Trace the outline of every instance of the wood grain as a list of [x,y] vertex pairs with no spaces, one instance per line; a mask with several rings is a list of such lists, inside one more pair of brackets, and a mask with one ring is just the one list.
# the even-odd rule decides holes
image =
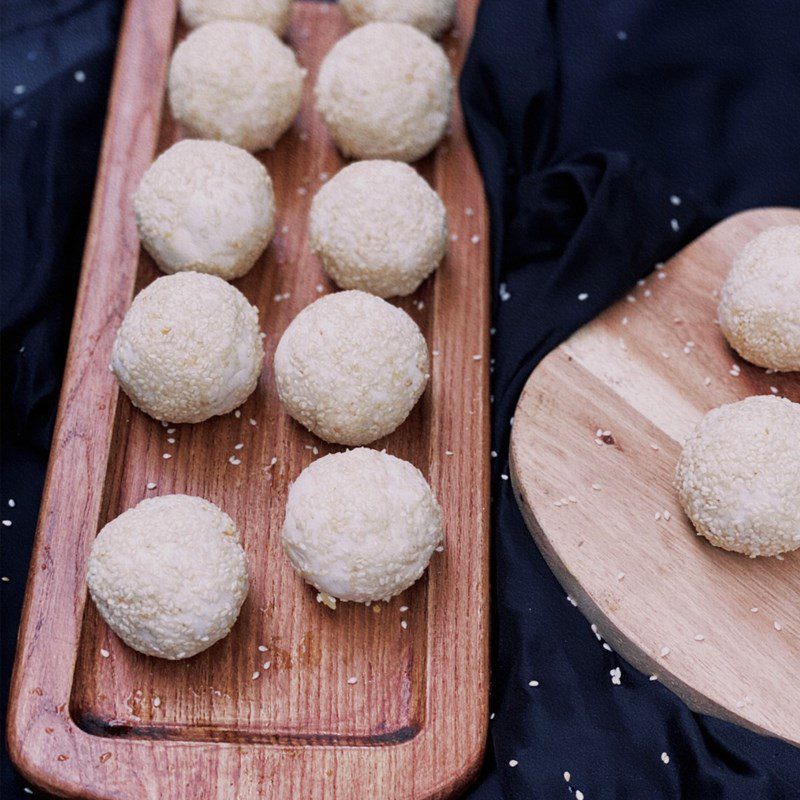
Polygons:
[[[795,401],[800,401],[800,374],[770,374],[743,361],[728,347],[715,322],[717,295],[734,254],[756,233],[775,224],[800,223],[800,210],[762,208],[730,217],[688,246],[643,284],[549,355],[531,375],[517,407],[511,442],[512,479],[523,515],[544,557],[565,588],[612,646],[641,670],[655,675],[693,707],[800,745],[800,550],[783,558],[753,559],[716,549],[695,534],[672,489],[672,476],[683,440],[703,414],[717,405],[776,390]],[[739,377],[729,374],[734,363],[742,367]]]
[[[453,238],[441,270],[414,295],[399,302],[418,322],[434,354],[430,387],[404,426],[376,446],[415,463],[428,478],[444,510],[446,547],[417,586],[377,609],[343,603],[335,613],[316,603],[314,591],[298,578],[281,552],[279,537],[288,485],[313,458],[333,450],[289,419],[279,407],[271,371],[272,353],[284,329],[299,310],[332,288],[307,248],[306,217],[313,193],[343,165],[312,106],[311,93],[320,59],[347,29],[336,7],[297,2],[288,38],[308,72],[301,117],[273,151],[260,154],[274,181],[279,214],[276,238],[253,271],[235,284],[259,307],[268,359],[259,386],[240,413],[169,432],[135,409],[119,391],[107,367],[113,336],[134,293],[159,275],[139,246],[130,205],[131,192],[155,155],[181,137],[164,104],[165,73],[174,41],[182,36],[172,0],[129,0],[124,21],[57,426],[23,613],[9,718],[9,745],[14,760],[30,781],[55,794],[96,798],[429,798],[449,796],[470,781],[481,761],[487,722],[488,660],[488,269],[485,201],[458,107],[449,134],[436,153],[417,165],[446,201]],[[219,504],[238,521],[251,569],[251,592],[231,635],[205,653],[185,662],[166,662],[139,655],[121,644],[86,601],[85,562],[93,538],[106,521],[148,496],[173,492],[198,494]],[[460,2],[457,29],[442,42],[457,72],[466,51],[477,1]],[[235,453],[243,462],[236,467],[227,461]]]

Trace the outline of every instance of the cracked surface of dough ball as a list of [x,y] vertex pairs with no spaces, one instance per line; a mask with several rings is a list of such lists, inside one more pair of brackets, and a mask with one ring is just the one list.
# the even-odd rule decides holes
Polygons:
[[441,47],[415,28],[402,23],[374,22],[355,29],[336,43],[323,61],[315,88],[317,107],[336,143],[345,156],[361,159],[389,159],[414,162],[432,150],[444,134],[451,108],[453,81],[449,63]]
[[275,203],[271,179],[263,165],[246,151],[222,142],[198,140],[185,140],[175,144],[157,158],[145,173],[133,198],[133,205],[140,237],[144,246],[165,273],[189,270],[213,274],[230,281],[244,275],[261,255],[274,233]]
[[293,52],[269,29],[249,22],[217,21],[198,27],[176,48],[170,64],[168,80],[169,101],[173,116],[195,138],[220,140],[252,152],[272,147],[291,125],[300,108],[305,71],[298,66]]
[[275,351],[274,362],[276,386],[283,405],[292,417],[325,441],[348,445],[367,444],[392,432],[405,420],[423,392],[429,377],[429,358],[426,342],[417,324],[402,310],[375,296],[359,291],[345,291],[323,297],[301,311],[284,332]]
[[283,36],[289,25],[292,4],[292,0],[181,0],[180,5],[181,17],[188,27],[195,28],[207,23],[220,20],[230,20],[250,22],[270,28],[279,36]]
[[208,648],[228,634],[235,622],[248,591],[247,565],[239,534],[231,518],[212,503],[201,498],[184,495],[168,495],[144,500],[107,524],[94,541],[88,563],[87,583],[93,600],[106,623],[127,645],[141,653],[172,660],[190,657]]
[[769,228],[750,241],[735,260],[723,287],[718,311],[720,326],[729,343],[743,358],[759,366],[780,371],[800,371],[800,224]]
[[339,0],[339,4],[351,25],[358,26],[375,21],[387,21],[405,23],[413,26],[429,36],[436,38],[452,26],[456,8],[456,0]]
[[686,441],[676,468],[675,483],[682,506],[698,532],[718,547],[752,556],[771,556],[800,548],[800,405],[787,399],[769,395],[753,397],[717,408],[707,413]]
[[340,288],[362,290],[383,298],[411,294],[437,267],[445,254],[447,238],[447,219],[444,205],[438,195],[414,169],[403,163],[394,161],[360,161],[347,166],[321,187],[313,199],[310,215],[310,239],[312,250],[320,259],[326,272]]
[[422,575],[434,551],[442,542],[442,514],[434,495],[420,471],[411,464],[388,454],[365,448],[360,448],[343,453],[327,455],[307,466],[290,488],[282,534],[284,550],[300,575],[320,591],[320,600],[333,607],[337,600],[364,602],[387,600],[409,587]]
[[125,392],[136,407],[158,420],[176,423],[197,422],[232,411],[244,402],[256,387],[264,356],[257,311],[239,290],[218,277],[195,272],[182,272],[156,279],[136,296],[119,329],[112,350],[111,367]]

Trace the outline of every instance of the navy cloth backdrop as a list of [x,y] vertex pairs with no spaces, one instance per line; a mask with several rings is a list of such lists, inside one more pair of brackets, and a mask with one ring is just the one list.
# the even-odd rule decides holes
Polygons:
[[[602,648],[579,611],[570,604],[530,540],[506,482],[508,429],[518,395],[530,371],[549,350],[714,221],[739,209],[762,204],[800,204],[800,3],[787,0],[590,0],[484,0],[461,88],[469,128],[482,171],[492,214],[492,266],[495,291],[493,462],[494,639],[491,727],[486,772],[470,796],[475,800],[580,798],[588,800],[658,800],[665,798],[744,800],[800,799],[800,750],[692,712],[673,695]],[[94,175],[120,11],[119,0],[30,0],[3,4],[2,79],[2,518],[13,521],[3,531],[2,600],[2,696],[4,709],[16,628],[52,426]],[[2,796],[22,796],[22,784],[4,758]],[[609,671],[621,666],[621,686],[612,685]]]

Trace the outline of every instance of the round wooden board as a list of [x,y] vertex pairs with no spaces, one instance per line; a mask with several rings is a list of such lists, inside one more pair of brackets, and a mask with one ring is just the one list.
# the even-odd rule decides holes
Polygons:
[[[757,232],[777,224],[800,224],[799,210],[774,208],[747,211],[727,219],[688,246],[631,293],[551,353],[532,374],[518,403],[511,441],[511,477],[524,518],[549,566],[586,616],[617,651],[641,670],[655,675],[694,708],[800,745],[800,551],[778,558],[751,559],[715,548],[697,535],[681,509],[672,486],[673,470],[685,437],[704,413],[717,405],[772,391],[800,402],[800,374],[770,374],[743,361],[727,345],[715,322],[717,295],[735,253]],[[742,369],[738,376],[730,374],[734,363]]]

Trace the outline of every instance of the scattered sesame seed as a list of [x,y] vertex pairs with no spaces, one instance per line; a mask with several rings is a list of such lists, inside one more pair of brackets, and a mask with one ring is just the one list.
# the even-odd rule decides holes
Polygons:
[[6,527],[10,527],[12,525],[12,521],[8,519],[3,519],[2,521],[2,525]]
[[81,83],[85,82],[86,78],[85,72],[81,70],[77,70],[74,74],[74,78],[76,82]]
[[406,620],[402,620],[400,624],[402,629],[404,629],[404,630],[408,628],[408,624]]
[[770,389],[771,393],[777,395],[778,393],[778,388],[774,386],[770,386]]
[[297,190],[297,194],[301,196],[305,196],[308,192],[307,188],[304,186],[299,186]]
[[610,652],[613,652],[612,649],[608,643],[605,642],[603,642],[602,648]]
[[661,355],[664,359],[668,359],[670,358],[670,354],[667,352],[662,350]]
[[497,451],[493,450],[490,453],[491,457],[493,458],[497,458],[498,456],[498,455]]
[[580,301],[584,301],[589,298],[588,297],[588,293],[584,292],[578,294],[577,299]]
[[567,595],[566,598],[569,603],[575,607],[578,605],[576,601],[569,595]]
[[241,459],[240,459],[235,456],[231,456],[228,458],[228,462],[232,465],[233,465],[237,466],[241,464]]
[[569,782],[571,777],[571,776],[570,772],[566,771],[563,773],[563,777],[565,781],[565,782]]
[[251,680],[255,680],[259,678],[260,676],[260,672],[258,671],[254,671],[251,677]]
[[469,217],[473,216],[474,214],[474,210],[470,207],[466,207],[465,210],[465,215]]
[[665,521],[669,521],[671,518],[671,514],[668,510],[664,510],[663,515],[663,517]]
[[244,445],[243,443],[237,443],[234,447],[235,450],[239,450],[243,449]]
[[591,488],[595,491],[601,491],[602,489],[601,485],[597,484],[598,483],[593,483],[591,486]]
[[575,792],[575,796],[576,800],[584,800],[584,796],[581,790],[576,790]]
[[6,583],[10,582],[10,578],[7,576],[2,576],[0,579],[2,582],[6,582]]
[[493,712],[491,712],[489,716],[489,719],[492,720],[495,718],[495,713]]
[[661,512],[655,512],[654,517],[655,520],[657,521],[661,519]]
[[653,674],[649,676],[649,681],[656,681],[658,680],[658,676],[654,674]]
[[175,433],[176,429],[175,427],[169,427],[166,432],[167,432],[168,435],[171,435]]
[[13,92],[15,95],[19,95],[23,94],[26,90],[26,86],[21,84],[19,84],[15,86],[14,85]]
[[672,218],[670,221],[670,225],[673,231],[673,232],[677,232],[679,229],[679,224],[677,220],[678,219]]
[[568,498],[569,502],[572,503],[577,503],[578,501],[577,497],[573,496],[574,495],[569,495]]
[[670,200],[671,204],[675,206],[680,206],[681,204],[681,198],[675,194],[671,195]]
[[529,681],[528,685],[532,687],[538,687],[539,685],[539,681],[535,680],[530,680],[532,681]]
[[258,646],[258,650],[261,652],[265,652],[269,649],[264,645],[263,644]]
[[753,607],[749,610],[753,613],[757,613],[759,610],[759,608],[757,607]]
[[662,752],[661,757],[661,759],[664,764],[668,764],[670,760],[669,756],[666,752]]
[[172,456],[172,454],[168,453],[163,453],[162,456],[163,459],[167,460],[171,458]]
[[616,667],[610,670],[611,681],[613,685],[621,685],[621,667]]
[[647,298],[648,298],[652,296],[652,292],[650,289],[646,289],[643,293],[644,297]]
[[712,382],[710,377],[706,377],[704,380],[704,384],[705,386],[709,386],[711,383]]
[[660,448],[659,446],[653,443],[651,443],[650,446],[654,451],[658,451]]
[[509,477],[507,474],[503,473],[500,476],[502,480],[506,481],[510,478]]
[[478,354],[476,354],[472,356],[472,360],[476,361],[480,361],[482,359],[482,355]]
[[407,605],[404,605],[399,608],[399,611],[402,613],[408,612],[409,608]]
[[25,794],[29,794],[31,795],[33,794],[33,790],[31,788],[27,787],[23,787],[23,791]]
[[774,629],[777,631],[781,631],[782,629],[782,624],[776,620],[776,621],[773,622]]
[[478,244],[481,240],[480,236],[476,234],[472,236],[470,241],[474,244]]
[[157,488],[157,484],[154,482],[149,482],[145,485],[148,490],[152,490]]
[[660,653],[660,657],[664,657],[668,656],[671,651],[669,647],[665,646],[661,648]]
[[620,41],[626,41],[628,37],[628,36],[627,32],[623,30],[619,30],[616,34],[616,38]]
[[626,296],[626,298],[627,302],[632,303],[636,303],[636,297],[630,294]]
[[349,685],[353,685],[357,683],[357,677],[353,676],[349,677],[348,676],[347,682]]
[[626,574],[625,572],[619,572],[617,576],[617,580],[620,581],[624,579]]
[[622,325],[628,325],[629,323],[629,318],[626,316],[625,315],[622,319]]
[[454,233],[453,232],[450,236],[450,240],[453,242],[459,241],[458,240],[458,234]]
[[263,669],[265,670],[269,670],[271,666],[271,661],[265,661],[262,666]]
[[167,439],[167,442],[170,444],[175,444],[176,440],[175,439],[171,437]]
[[240,409],[236,409],[234,412],[234,415],[237,419],[241,417],[241,411]]
[[160,707],[161,703],[161,699],[159,697],[155,697],[152,702],[152,704],[155,708]]
[[14,499],[9,499],[7,502],[7,503],[10,508],[14,508],[16,504]]
[[694,637],[695,641],[701,642],[705,639],[704,635],[700,634],[696,634]]
[[252,426],[257,426],[257,420],[254,418],[250,418],[249,420],[249,424]]
[[513,768],[517,766],[518,765],[518,761],[516,759],[512,759],[508,761],[509,765],[509,766]]
[[106,649],[101,647],[100,652],[101,657],[105,658],[109,658],[110,654],[110,652]]

